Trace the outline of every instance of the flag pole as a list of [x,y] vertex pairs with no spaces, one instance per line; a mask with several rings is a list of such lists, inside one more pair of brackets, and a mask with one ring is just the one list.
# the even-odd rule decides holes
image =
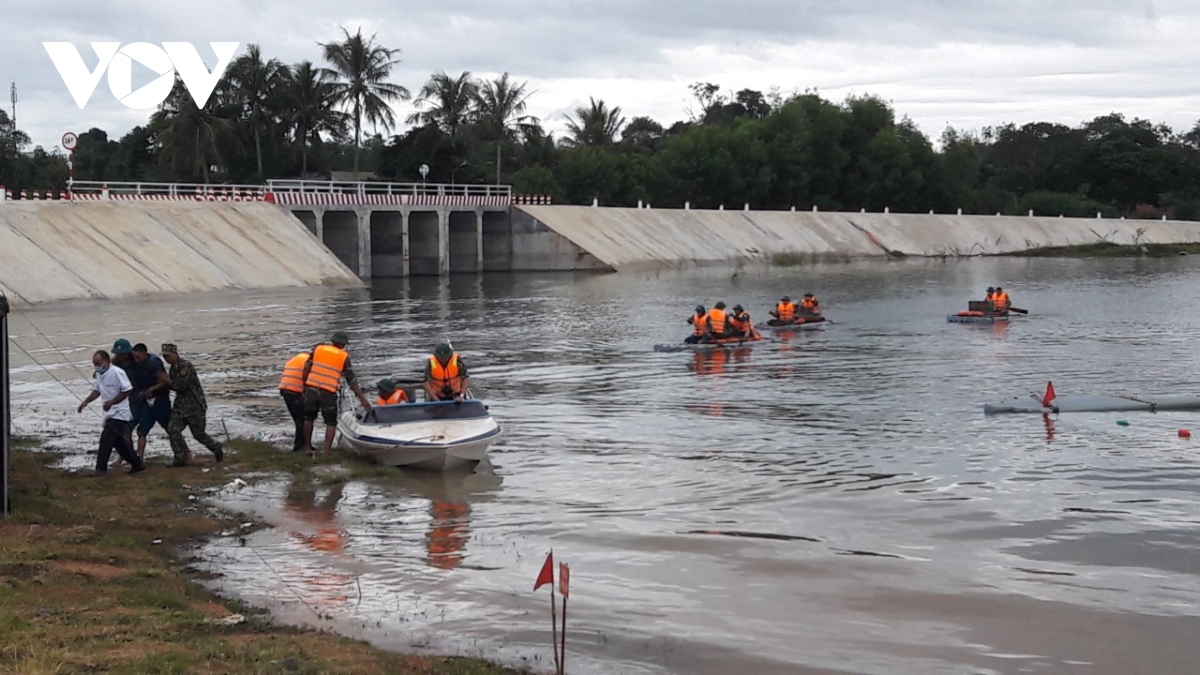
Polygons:
[[567,612],[567,607],[568,597],[564,595],[562,620],[561,657],[559,658],[560,668],[560,675],[565,675],[566,632]]
[[561,669],[559,675],[565,675],[566,636],[567,637],[566,623],[567,619],[567,605],[569,597],[569,565],[559,562],[559,591],[563,598],[563,605],[561,651],[559,662]]
[[[556,675],[563,675],[563,670],[559,656],[556,608],[555,591],[553,582],[550,586],[551,610],[552,621],[551,619],[555,670]],[[564,601],[564,618],[565,616],[565,599]]]

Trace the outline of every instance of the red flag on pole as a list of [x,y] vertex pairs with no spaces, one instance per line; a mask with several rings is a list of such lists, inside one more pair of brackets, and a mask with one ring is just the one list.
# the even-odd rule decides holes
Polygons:
[[1046,392],[1042,400],[1042,407],[1050,407],[1051,402],[1055,399],[1056,396],[1052,381],[1048,381]]
[[535,582],[534,592],[544,585],[549,584],[553,585],[554,581],[553,570],[553,555],[551,550],[548,554]]
[[569,566],[564,563],[559,563],[559,589],[560,593],[564,598],[569,597]]

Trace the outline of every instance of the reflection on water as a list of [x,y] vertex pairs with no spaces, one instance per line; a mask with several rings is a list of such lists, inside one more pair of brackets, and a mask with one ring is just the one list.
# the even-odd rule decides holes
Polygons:
[[[366,382],[391,374],[416,374],[433,343],[448,335],[471,366],[473,384],[507,430],[482,473],[443,476],[397,473],[394,479],[327,486],[271,482],[220,496],[231,508],[260,515],[276,528],[208,543],[201,553],[226,588],[293,621],[329,626],[387,645],[492,655],[517,664],[547,652],[544,599],[527,592],[547,549],[572,565],[572,673],[796,673],[807,667],[852,672],[1190,672],[1200,655],[1200,475],[1195,447],[1176,432],[1196,425],[1190,413],[1128,415],[1129,427],[1116,426],[1114,414],[983,417],[982,404],[1055,385],[1059,393],[1194,393],[1200,372],[1194,345],[1200,332],[1200,260],[1182,259],[1115,261],[1001,260],[870,262],[729,274],[705,270],[634,275],[508,275],[384,281],[369,289],[292,291],[46,308],[13,317],[16,369],[17,431],[49,435],[53,447],[80,454],[92,448],[98,422],[72,414],[77,401],[55,378],[86,394],[80,372],[93,350],[122,335],[152,344],[175,341],[196,364],[210,397],[209,424],[234,434],[290,431],[276,388],[280,365],[295,350],[347,328],[356,369]],[[836,325],[778,335],[749,349],[655,354],[651,345],[680,338],[678,317],[699,302],[723,296],[760,315],[779,295],[816,291]],[[998,281],[1031,316],[991,325],[947,324],[945,316]],[[150,453],[170,457],[164,439],[154,433]]]

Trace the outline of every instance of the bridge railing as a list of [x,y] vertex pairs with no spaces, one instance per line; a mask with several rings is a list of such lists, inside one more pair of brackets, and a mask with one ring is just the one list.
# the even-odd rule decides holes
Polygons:
[[75,195],[100,195],[105,194],[116,197],[162,197],[182,199],[194,198],[198,195],[208,195],[236,193],[241,194],[256,194],[266,190],[266,186],[261,184],[219,184],[135,182],[73,181],[70,186],[70,191]]
[[510,198],[512,194],[512,186],[500,185],[450,184],[438,183],[405,183],[287,180],[274,179],[267,182],[269,191],[275,193],[287,192],[355,195],[435,196],[440,197],[452,196],[475,197],[499,197]]

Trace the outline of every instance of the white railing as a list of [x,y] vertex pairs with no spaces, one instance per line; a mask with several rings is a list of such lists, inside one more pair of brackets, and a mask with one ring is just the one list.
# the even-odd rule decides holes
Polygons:
[[431,196],[500,197],[509,198],[512,194],[512,186],[500,185],[450,184],[438,183],[396,183],[298,180],[268,180],[268,191],[275,193],[308,193],[353,195]]
[[114,196],[132,196],[165,197],[183,199],[194,198],[198,195],[233,193],[257,193],[267,190],[266,185],[230,184],[166,183],[98,181],[73,181],[69,190],[74,194],[108,194]]

